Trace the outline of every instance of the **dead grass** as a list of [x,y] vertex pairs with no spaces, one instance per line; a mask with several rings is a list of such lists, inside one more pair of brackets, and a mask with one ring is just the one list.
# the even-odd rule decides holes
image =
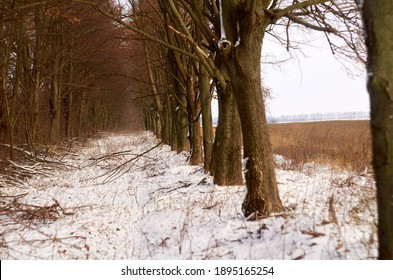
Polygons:
[[369,121],[328,121],[324,122],[296,123],[274,124],[269,124],[269,130],[274,153],[285,157],[292,160],[295,165],[311,162],[315,162],[325,164],[358,172],[363,172],[366,168],[372,171],[371,164],[372,153],[371,148],[371,134],[369,125]]

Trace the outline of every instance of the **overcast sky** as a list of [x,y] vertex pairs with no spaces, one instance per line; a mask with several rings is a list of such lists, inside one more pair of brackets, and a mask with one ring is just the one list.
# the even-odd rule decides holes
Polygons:
[[[286,49],[267,37],[264,41],[263,51],[262,76],[264,86],[270,89],[272,97],[266,100],[267,110],[267,115],[275,117],[286,115],[339,112],[370,112],[369,98],[366,86],[366,71],[362,65],[344,65],[335,58],[323,37],[311,39],[310,46],[301,46],[301,51],[292,51],[288,53]],[[213,115],[218,116],[218,108],[217,101],[213,100]],[[280,63],[271,62],[285,61]]]
[[263,53],[270,55],[264,60],[273,61],[293,57],[284,63],[267,65],[262,63],[262,75],[264,80],[264,84],[271,89],[273,99],[267,99],[267,105],[268,115],[274,116],[303,114],[304,113],[334,112],[369,111],[369,99],[366,87],[365,71],[360,64],[357,71],[350,76],[343,65],[334,58],[324,40],[318,39],[313,43],[315,47],[302,47],[302,53],[298,51],[289,53],[282,47],[266,38],[264,41],[264,48]]
[[[292,57],[289,61],[275,65],[262,64],[262,73],[264,85],[271,89],[272,99],[267,99],[267,114],[271,116],[291,115],[315,113],[334,112],[349,112],[356,111],[369,112],[369,99],[366,87],[366,74],[365,70],[359,70],[363,66],[359,65],[356,75],[349,76],[343,65],[334,58],[321,32],[304,32],[298,36],[306,37],[308,42],[314,47],[302,45],[301,49],[302,53],[299,51],[288,53],[285,48],[270,39],[267,35],[264,40],[263,55],[269,54],[263,59],[271,62],[276,61],[281,61]],[[214,100],[212,106],[214,116],[218,114],[217,101]],[[119,0],[124,3],[129,1],[123,0]],[[297,37],[292,33],[291,38]]]

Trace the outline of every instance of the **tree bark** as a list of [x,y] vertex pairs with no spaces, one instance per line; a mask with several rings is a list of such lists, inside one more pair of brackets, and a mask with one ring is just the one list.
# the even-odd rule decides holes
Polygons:
[[365,24],[368,52],[368,90],[370,94],[371,114],[371,121],[373,148],[373,164],[375,173],[377,188],[378,222],[379,250],[379,259],[393,259],[393,35],[392,31],[393,25],[393,2],[390,0],[374,0],[372,1],[364,1],[363,9],[363,13]]
[[239,185],[243,184],[242,165],[242,135],[239,114],[233,91],[231,86],[230,79],[224,65],[219,66],[220,71],[227,81],[227,85],[224,89],[219,86],[217,88],[219,107],[219,113],[218,124],[216,130],[216,135],[213,147],[213,152],[210,171],[214,178],[214,183],[221,186]]

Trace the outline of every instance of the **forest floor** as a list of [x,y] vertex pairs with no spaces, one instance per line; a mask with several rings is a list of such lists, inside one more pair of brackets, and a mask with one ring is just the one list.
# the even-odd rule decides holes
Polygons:
[[11,177],[0,174],[0,259],[376,259],[378,251],[375,193],[375,185],[372,175],[355,173],[314,163],[306,163],[297,168],[281,156],[276,155],[277,177],[281,199],[286,209],[285,213],[258,221],[247,221],[243,216],[240,208],[246,190],[244,186],[219,187],[213,184],[212,179],[200,166],[189,166],[186,153],[176,154],[163,144],[153,149],[158,143],[151,133],[134,134],[107,134],[66,149],[60,149],[44,160],[22,164],[12,163],[13,174],[27,174]]

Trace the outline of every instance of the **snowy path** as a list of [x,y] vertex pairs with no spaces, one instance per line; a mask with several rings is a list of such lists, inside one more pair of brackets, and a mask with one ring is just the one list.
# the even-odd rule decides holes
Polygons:
[[[186,155],[172,153],[168,146],[161,146],[128,163],[117,174],[107,172],[157,144],[151,134],[146,133],[138,135],[111,135],[91,141],[86,147],[68,155],[63,161],[72,167],[55,169],[45,176],[36,176],[29,179],[21,186],[0,188],[1,197],[21,194],[12,207],[42,206],[39,210],[26,216],[26,212],[15,212],[11,215],[0,213],[0,259],[371,259],[377,255],[376,227],[374,222],[376,218],[374,184],[371,178],[337,171],[311,164],[305,164],[301,171],[276,169],[282,201],[288,209],[286,216],[275,217],[255,222],[245,221],[240,210],[245,190],[244,186],[224,187],[213,186],[211,177],[198,166],[188,166]],[[98,162],[87,159],[125,150],[130,151]]]

